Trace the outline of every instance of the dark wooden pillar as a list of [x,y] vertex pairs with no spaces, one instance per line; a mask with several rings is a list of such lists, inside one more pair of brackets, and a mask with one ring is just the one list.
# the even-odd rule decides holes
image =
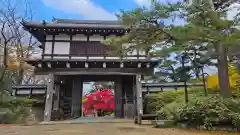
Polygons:
[[76,76],[74,79],[73,83],[72,94],[72,112],[71,116],[74,118],[81,117],[82,115],[82,100],[83,86],[83,82],[80,76]]
[[137,104],[137,109],[138,121],[139,119],[138,124],[141,124],[141,117],[143,113],[143,104],[142,91],[141,76],[142,75],[138,74],[136,76],[136,90]]
[[53,103],[53,110],[58,110],[59,108],[59,106],[60,102],[59,104],[60,96],[60,80],[61,82],[60,78],[61,80],[60,76],[56,76],[54,77],[55,81],[55,84],[56,82],[54,90]]
[[133,98],[134,112],[134,116],[137,116],[137,100],[136,87],[136,82],[135,84],[136,80],[136,78],[134,75],[133,80]]
[[129,76],[124,76],[123,82],[124,98],[123,103],[124,101],[124,118],[130,119],[134,118],[135,115],[134,114],[135,108],[133,99],[134,83],[135,83],[134,80],[135,80],[134,77],[136,76],[132,76],[133,75]]
[[51,116],[53,101],[54,84],[54,76],[51,72],[50,74],[49,72],[48,77],[47,89],[46,96],[45,106],[44,117],[44,121],[51,121]]
[[115,81],[115,88],[114,92],[115,96],[115,117],[120,118],[124,117],[123,116],[123,103],[122,101],[123,97],[122,99],[123,95],[123,90],[122,83],[122,79],[119,75]]

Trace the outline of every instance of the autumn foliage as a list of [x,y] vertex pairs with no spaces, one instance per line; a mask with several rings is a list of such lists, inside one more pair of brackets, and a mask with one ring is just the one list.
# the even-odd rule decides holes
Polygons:
[[[231,88],[235,88],[238,84],[238,81],[240,77],[240,75],[237,69],[234,65],[230,64],[228,65],[229,73],[228,71],[229,76],[229,80]],[[213,89],[219,89],[219,85],[218,76],[217,74],[213,74],[215,75],[208,76],[207,83],[208,88]]]
[[86,96],[85,97],[83,103],[83,110],[85,115],[88,114],[92,113],[94,110],[96,111],[113,112],[115,107],[114,98],[113,92],[112,91],[108,89],[103,89],[105,90],[98,90]]

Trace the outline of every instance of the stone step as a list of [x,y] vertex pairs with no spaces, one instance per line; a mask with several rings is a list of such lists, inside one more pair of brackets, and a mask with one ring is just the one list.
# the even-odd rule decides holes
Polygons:
[[170,120],[152,120],[152,125],[153,123],[154,127],[159,128],[169,128],[174,127],[174,121]]

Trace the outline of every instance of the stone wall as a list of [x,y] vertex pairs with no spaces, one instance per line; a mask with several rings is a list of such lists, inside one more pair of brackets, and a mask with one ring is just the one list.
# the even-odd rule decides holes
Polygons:
[[44,107],[40,106],[39,107],[35,107],[29,108],[29,116],[26,118],[25,123],[25,124],[29,125],[36,124],[43,121],[44,119]]

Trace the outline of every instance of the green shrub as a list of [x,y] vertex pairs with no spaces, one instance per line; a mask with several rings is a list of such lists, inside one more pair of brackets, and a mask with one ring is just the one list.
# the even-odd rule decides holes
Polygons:
[[[185,90],[173,90],[171,91],[161,92],[153,94],[150,94],[146,95],[145,99],[146,107],[146,112],[149,113],[156,113],[156,112],[160,113],[161,109],[166,105],[172,103],[172,102],[183,103],[185,102],[184,91]],[[203,88],[197,87],[193,87],[195,88],[189,88],[188,90],[189,100],[191,100],[200,97],[204,97],[205,95]],[[210,94],[215,94],[215,92],[213,91],[211,92],[208,93]]]
[[155,113],[161,110],[161,108],[165,105],[175,101],[178,97],[184,93],[184,91],[183,90],[179,90],[177,91],[171,91],[163,92],[155,94],[151,94],[147,95],[146,94],[145,101],[147,105],[147,113]]
[[173,102],[168,104],[167,104],[163,107],[157,112],[159,119],[169,120],[173,120],[177,119],[176,117],[176,113],[175,113],[179,107],[179,106],[183,105],[183,102]]
[[145,99],[147,104],[146,107],[148,113],[157,113],[160,119],[164,119],[173,120],[177,123],[186,123],[197,126],[202,125],[207,127],[216,125],[227,126],[231,126],[235,127],[240,128],[240,100],[236,98],[234,99],[231,98],[227,99],[220,96],[218,91],[208,91],[208,97],[205,97],[205,94],[203,88],[189,88],[188,91],[189,102],[185,104],[184,90],[170,91],[147,95]]
[[173,120],[178,123],[186,122],[192,125],[202,125],[206,126],[219,125],[225,125],[229,126],[240,127],[240,101],[236,99],[226,99],[219,96],[219,92],[215,91],[208,91],[208,97],[205,97],[205,94],[203,88],[192,88],[188,90],[189,101],[186,105],[185,101],[184,90],[172,91],[164,92],[155,94],[151,94],[146,96],[147,103],[147,108],[148,112],[157,113],[160,119],[164,119]]
[[195,125],[203,125],[207,127],[215,125],[225,125],[229,126],[240,127],[240,123],[239,125],[240,119],[239,120],[240,112],[240,102],[236,100],[230,99],[223,99],[222,97],[218,96],[210,96],[208,97],[204,97],[193,100],[186,104],[179,107],[175,112],[176,118],[175,116],[175,121],[180,122],[187,122],[188,124]]
[[11,124],[16,123],[25,123],[25,119],[29,116],[29,111],[32,105],[38,102],[37,100],[26,98],[21,98],[11,97],[9,96],[6,101],[5,99],[4,102],[1,103],[0,108],[0,112],[2,112],[6,113],[7,123]]

